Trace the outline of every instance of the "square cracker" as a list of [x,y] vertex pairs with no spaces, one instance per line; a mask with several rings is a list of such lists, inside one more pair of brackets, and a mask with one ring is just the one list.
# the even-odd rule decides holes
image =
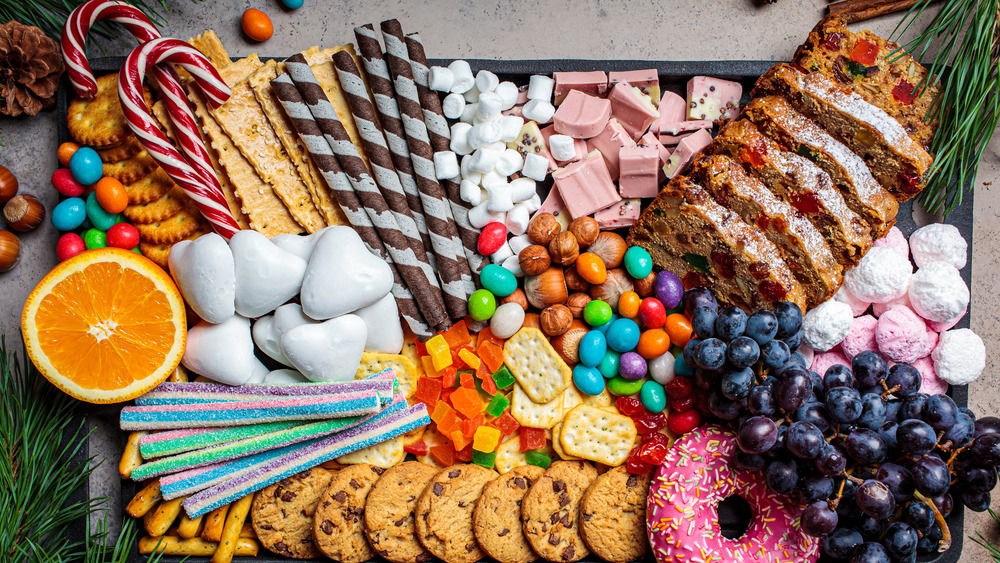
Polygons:
[[532,428],[541,428],[550,429],[563,419],[563,412],[561,408],[562,400],[561,395],[551,401],[543,404],[536,403],[530,398],[519,384],[515,384],[512,394],[510,411],[512,416],[520,425]]
[[571,385],[572,371],[551,345],[547,337],[537,328],[524,327],[504,343],[504,361],[527,395],[536,403],[547,403],[558,398],[565,389]]
[[372,352],[364,352],[355,379],[364,379],[391,367],[394,371],[399,385],[399,391],[409,398],[415,393],[417,380],[419,376],[416,368],[412,361],[403,355]]
[[361,449],[337,458],[336,462],[346,465],[365,463],[381,468],[386,469],[402,461],[405,457],[404,444],[404,435],[396,437]]
[[637,431],[632,420],[624,415],[614,414],[601,409],[584,405],[579,405],[568,413],[563,422],[559,438],[563,449],[567,454],[612,466],[616,466],[624,463],[635,442]]
[[[590,396],[592,395],[581,394],[583,404],[590,406],[599,408],[604,407],[611,407],[614,403],[614,399],[610,394],[606,388],[598,395]],[[618,412],[616,408],[613,412]]]
[[520,442],[519,435],[515,435],[501,444],[496,448],[495,469],[502,474],[509,472],[513,469],[527,464],[525,453],[520,451]]
[[218,69],[222,68],[231,63],[230,57],[227,51],[214,31],[210,29],[197,36],[189,39],[187,42],[206,56],[211,63]]
[[562,428],[565,422],[560,422],[553,427],[552,432],[552,446],[556,453],[561,459],[569,461],[575,461],[581,459],[581,458],[567,454],[562,446],[560,437]]

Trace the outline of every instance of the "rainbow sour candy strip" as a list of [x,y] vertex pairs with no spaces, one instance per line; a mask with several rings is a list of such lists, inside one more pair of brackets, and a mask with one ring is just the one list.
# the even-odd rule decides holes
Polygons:
[[395,413],[381,414],[364,423],[346,431],[314,441],[294,446],[295,451],[269,460],[223,483],[197,493],[184,501],[183,506],[191,518],[195,518],[232,501],[302,471],[351,452],[396,437],[431,422],[424,404],[418,404]]
[[285,421],[281,422],[266,423],[234,427],[174,430],[159,432],[142,436],[139,445],[141,455],[145,460],[172,455],[262,435],[266,433],[301,425],[301,421]]
[[266,400],[272,398],[324,395],[335,395],[368,390],[375,390],[388,401],[393,392],[393,373],[382,371],[373,378],[355,381],[332,383],[312,383],[269,385],[252,385],[232,386],[210,383],[178,382],[165,382],[137,399],[135,404],[142,406],[154,405],[191,404],[207,402]]

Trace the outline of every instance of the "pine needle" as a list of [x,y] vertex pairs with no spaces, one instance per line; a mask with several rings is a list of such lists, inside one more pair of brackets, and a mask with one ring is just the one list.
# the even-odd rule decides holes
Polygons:
[[[975,538],[970,536],[970,539],[984,548],[993,559],[994,563],[1000,563],[1000,547],[992,543],[983,536],[981,532],[976,532]],[[995,523],[1000,524],[1000,517],[991,509],[988,510]]]

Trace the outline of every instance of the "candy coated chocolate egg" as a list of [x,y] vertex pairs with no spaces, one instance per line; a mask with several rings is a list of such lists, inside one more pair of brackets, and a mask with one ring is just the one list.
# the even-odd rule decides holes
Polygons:
[[656,274],[654,282],[654,294],[663,304],[668,309],[672,309],[676,308],[680,305],[683,298],[684,290],[681,280],[672,272],[665,270]]
[[641,390],[642,384],[641,379],[637,381],[631,381],[619,375],[607,381],[607,388],[610,393],[615,396],[628,396],[636,394]]
[[51,182],[54,188],[61,194],[67,197],[80,197],[85,191],[85,186],[76,181],[69,168],[61,168],[52,173]]
[[74,178],[80,183],[84,185],[90,185],[95,183],[100,180],[103,174],[103,164],[97,152],[93,149],[89,147],[82,147],[75,151],[70,160],[69,167]]
[[654,380],[662,385],[666,384],[676,376],[675,366],[677,361],[672,354],[667,353],[647,361],[647,366],[649,374]]
[[638,311],[638,316],[642,323],[648,328],[658,328],[663,327],[666,321],[666,314],[665,307],[659,299],[652,297],[646,297],[640,304]]
[[139,234],[136,227],[128,223],[119,223],[114,225],[107,231],[106,236],[107,246],[112,247],[126,249],[131,249],[137,246],[139,242]]
[[477,240],[477,249],[480,254],[484,256],[489,256],[499,251],[506,241],[507,229],[505,224],[501,222],[492,222],[484,226]]
[[631,276],[636,279],[642,279],[647,277],[652,271],[652,259],[648,251],[641,247],[633,246],[626,251],[624,258],[624,264],[626,269]]
[[603,358],[597,368],[605,379],[610,379],[618,374],[618,370],[620,355],[619,353],[612,350],[608,350]]
[[592,300],[585,306],[583,315],[584,319],[590,326],[595,327],[607,324],[611,320],[612,314],[611,306],[606,302],[599,300]]
[[655,414],[663,411],[666,407],[666,394],[662,385],[656,381],[648,380],[643,383],[640,392],[640,399],[644,407],[651,412]]
[[125,189],[121,182],[112,177],[106,177],[99,180],[95,187],[95,193],[100,204],[107,212],[115,214],[123,212],[128,204],[128,197]]
[[638,314],[639,309],[642,299],[635,291],[625,291],[620,296],[618,302],[618,313],[623,317],[634,319]]
[[57,154],[59,162],[64,166],[68,167],[72,156],[80,147],[77,143],[71,142],[63,142],[58,148]]
[[609,319],[606,323],[593,327],[593,328],[605,334],[607,334],[608,329],[614,322],[620,318],[617,314],[612,314]]
[[480,274],[480,281],[484,288],[492,293],[494,296],[502,298],[511,295],[517,288],[517,280],[513,273],[500,265],[490,264],[483,268]]
[[297,9],[302,7],[304,3],[304,0],[281,0],[283,5],[287,8],[293,10]]
[[86,209],[87,219],[92,223],[93,227],[102,231],[107,231],[112,226],[121,220],[118,214],[107,212],[101,205],[98,199],[96,191],[87,196]]
[[634,381],[642,379],[647,374],[647,367],[645,359],[640,355],[634,352],[627,352],[622,354],[619,360],[619,375],[630,381]]
[[607,271],[604,262],[597,254],[586,252],[579,255],[575,263],[577,271],[583,279],[592,284],[601,284],[605,282],[607,278]]
[[62,201],[53,208],[51,218],[52,223],[58,230],[65,231],[70,231],[76,229],[82,225],[87,218],[86,205],[82,199],[77,197],[71,197]]
[[271,38],[274,30],[272,21],[267,14],[260,10],[255,8],[247,8],[243,13],[241,20],[242,27],[244,32],[250,39],[260,42],[265,41]]
[[634,349],[638,343],[641,332],[636,322],[630,319],[620,318],[612,323],[608,328],[606,334],[608,346],[612,349],[621,352],[628,352]]
[[95,228],[92,228],[85,231],[83,238],[86,248],[88,249],[102,248],[107,246],[106,240],[106,236],[104,232]]
[[479,289],[472,294],[469,299],[468,304],[469,313],[472,318],[478,321],[484,321],[490,319],[496,311],[496,300],[494,295],[489,291],[485,289]]
[[675,374],[683,377],[690,378],[694,376],[694,369],[684,360],[683,356],[677,356],[674,361],[674,370]]
[[80,236],[74,233],[64,233],[59,239],[57,243],[56,250],[57,258],[61,261],[66,260],[86,250],[85,242]]
[[605,386],[605,381],[601,374],[597,369],[579,364],[573,367],[573,381],[578,390],[582,393],[593,396],[601,394],[604,390]]
[[523,326],[525,315],[524,309],[518,304],[514,302],[508,302],[497,307],[490,321],[490,328],[493,335],[501,339],[507,339],[511,337]]
[[603,359],[607,351],[607,341],[605,335],[599,331],[595,330],[590,330],[580,340],[578,352],[579,362],[584,365],[590,367],[597,367]]

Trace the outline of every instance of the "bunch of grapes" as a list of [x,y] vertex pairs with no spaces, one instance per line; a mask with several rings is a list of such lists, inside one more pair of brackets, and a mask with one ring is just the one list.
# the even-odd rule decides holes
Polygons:
[[875,351],[866,351],[854,357],[851,366],[834,365],[821,375],[810,371],[803,356],[795,352],[801,341],[802,312],[795,303],[779,303],[774,311],[760,310],[748,315],[735,306],[720,309],[704,297],[690,313],[696,337],[683,349],[684,362],[693,369],[693,385],[699,392],[694,405],[704,413],[730,422],[736,430],[739,448],[734,463],[744,469],[761,472],[769,489],[790,496],[805,505],[801,525],[806,532],[823,538],[823,549],[828,556],[853,562],[883,563],[915,561],[917,554],[944,551],[951,541],[945,520],[956,500],[975,511],[987,510],[1000,463],[1000,419],[988,417],[977,420],[969,409],[958,407],[949,396],[920,394],[921,374],[909,364],[890,365]]

